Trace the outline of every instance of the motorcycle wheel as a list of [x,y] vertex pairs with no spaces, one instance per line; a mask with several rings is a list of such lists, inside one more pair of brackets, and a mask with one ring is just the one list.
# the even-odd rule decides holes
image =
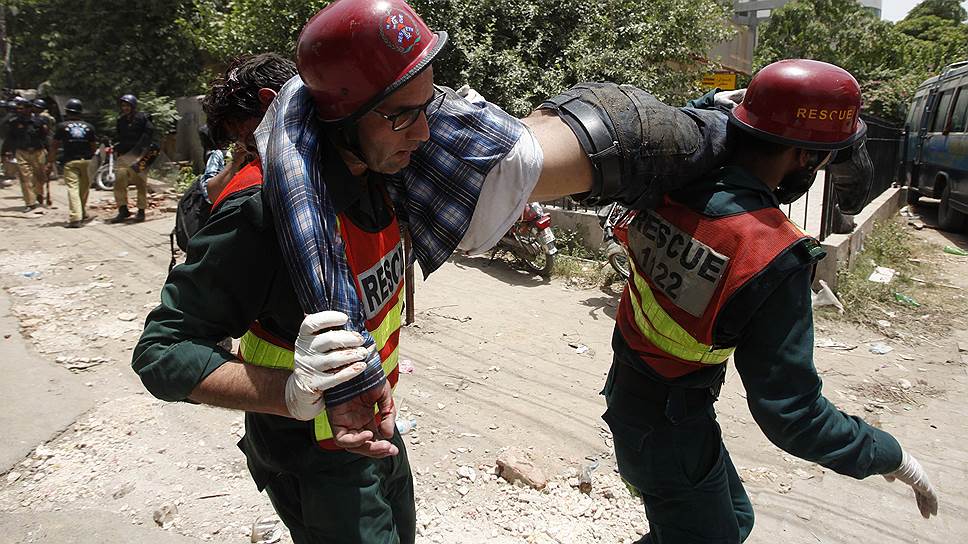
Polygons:
[[548,253],[543,243],[539,241],[538,234],[534,229],[530,229],[527,236],[520,235],[515,233],[514,237],[518,245],[513,252],[518,259],[520,259],[528,270],[545,278],[550,278],[554,267],[555,255]]
[[102,165],[97,170],[94,176],[92,185],[99,190],[112,190],[114,186],[114,181],[113,176],[110,176],[109,165]]
[[612,243],[609,248],[607,254],[609,263],[619,276],[624,280],[628,280],[631,275],[630,267],[627,255],[622,247],[618,244]]

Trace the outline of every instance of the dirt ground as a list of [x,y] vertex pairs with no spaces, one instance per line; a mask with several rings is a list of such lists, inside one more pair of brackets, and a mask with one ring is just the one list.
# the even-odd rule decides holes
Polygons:
[[[63,229],[67,213],[63,185],[54,184],[55,209],[24,214],[18,187],[0,189],[0,310],[9,306],[0,341],[4,382],[20,394],[5,395],[3,429],[16,434],[0,448],[0,526],[5,542],[249,542],[255,521],[273,529],[271,505],[249,480],[237,443],[242,425],[241,413],[186,404],[165,404],[148,395],[129,366],[132,348],[166,274],[173,217],[162,201],[143,224],[108,225],[110,193],[92,192],[98,218],[81,229]],[[406,437],[416,481],[419,542],[582,543],[635,541],[646,529],[643,508],[623,488],[616,471],[600,390],[611,361],[609,345],[619,293],[612,289],[577,289],[557,280],[546,282],[488,258],[457,257],[416,288],[416,323],[402,331],[403,374],[396,394],[403,418],[417,423]],[[792,457],[769,444],[751,419],[738,375],[731,371],[717,407],[727,445],[756,507],[757,523],[749,543],[959,542],[968,532],[968,377],[961,347],[968,346],[968,324],[941,305],[925,315],[952,323],[922,338],[898,342],[873,330],[827,319],[818,322],[817,339],[857,346],[849,351],[817,347],[816,360],[829,399],[847,412],[858,414],[891,432],[921,460],[940,493],[940,517],[921,520],[909,487],[876,477],[858,482]],[[963,302],[968,293],[968,258],[941,253],[942,244],[968,248],[967,238],[925,228],[914,235],[936,251],[938,272],[950,285],[950,299]],[[551,481],[543,492],[511,485],[494,476],[495,458],[509,446],[529,451]],[[591,494],[580,493],[576,476],[583,467],[594,468]],[[894,349],[880,356],[868,349],[879,341]],[[118,527],[138,529],[137,537],[114,536]],[[926,204],[920,210],[930,227],[934,210]],[[12,356],[22,337],[30,353]],[[276,535],[285,543],[289,538],[276,526]]]

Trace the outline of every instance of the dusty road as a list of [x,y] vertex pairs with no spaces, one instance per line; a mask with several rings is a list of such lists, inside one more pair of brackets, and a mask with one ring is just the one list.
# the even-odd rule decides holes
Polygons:
[[[273,513],[265,496],[257,493],[236,447],[242,419],[239,413],[184,404],[164,404],[147,395],[129,366],[131,350],[166,274],[172,216],[153,210],[146,223],[115,226],[95,221],[81,229],[67,229],[64,187],[54,186],[55,208],[43,214],[23,214],[18,188],[0,189],[0,362],[4,408],[0,413],[0,428],[7,437],[0,446],[0,533],[4,542],[249,542],[253,522]],[[605,289],[578,290],[557,281],[546,283],[485,258],[455,258],[416,290],[417,323],[403,331],[402,357],[413,369],[397,387],[401,416],[418,424],[406,437],[417,480],[419,542],[630,542],[645,531],[643,510],[625,491],[615,474],[610,435],[600,418],[605,406],[599,392],[610,363],[609,340],[619,293]],[[844,410],[863,415],[893,433],[922,460],[941,495],[941,516],[928,522],[920,518],[908,487],[874,478],[857,482],[788,456],[765,440],[749,416],[739,378],[731,371],[718,407],[725,438],[757,510],[757,525],[749,542],[822,543],[849,542],[958,542],[968,533],[968,374],[957,344],[968,345],[968,326],[961,315],[954,330],[906,344],[887,339],[895,350],[883,356],[870,353],[869,344],[886,339],[878,333],[833,322],[820,322],[816,336],[859,346],[849,351],[817,349],[817,364],[824,378],[826,395]],[[511,486],[491,474],[498,453],[511,445],[529,451],[552,482],[544,492]],[[966,297],[968,259],[939,253],[938,262],[955,297]],[[930,243],[968,246],[966,239],[926,229],[916,234]],[[573,487],[579,468],[597,464],[590,496]],[[110,200],[108,193],[94,192],[91,201]],[[94,210],[103,219],[111,212]]]

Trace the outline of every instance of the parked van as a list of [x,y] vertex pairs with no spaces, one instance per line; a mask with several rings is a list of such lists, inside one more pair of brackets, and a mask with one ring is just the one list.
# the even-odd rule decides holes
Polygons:
[[921,195],[941,199],[938,214],[939,225],[945,230],[960,231],[968,227],[968,60],[947,66],[941,75],[931,78],[920,85],[912,100],[906,121],[901,153],[902,161],[902,177],[909,188],[908,204],[916,204]]

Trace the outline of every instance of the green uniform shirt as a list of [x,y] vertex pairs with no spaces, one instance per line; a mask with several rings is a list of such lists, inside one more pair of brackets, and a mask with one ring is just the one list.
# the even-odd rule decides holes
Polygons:
[[[262,199],[261,188],[252,188],[227,198],[200,231],[189,242],[186,263],[173,268],[161,292],[161,304],[149,314],[143,334],[135,349],[132,364],[145,386],[154,396],[167,401],[185,401],[191,391],[215,369],[236,357],[217,345],[224,337],[241,337],[256,319],[270,332],[285,340],[294,341],[303,316],[278,245],[271,217]],[[313,441],[313,422],[272,415],[246,412],[246,435],[239,445],[247,455],[254,479],[261,490],[273,474],[284,470],[297,473],[312,466],[324,454]]]
[[[823,256],[814,241],[797,243],[777,257],[765,270],[735,293],[718,315],[712,341],[717,347],[735,346],[734,362],[745,387],[751,414],[769,440],[782,449],[800,458],[815,462],[839,473],[859,478],[893,471],[901,464],[901,448],[893,436],[837,409],[821,393],[822,383],[813,364],[814,339],[811,289],[814,262]],[[706,181],[672,195],[673,199],[707,216],[717,217],[779,206],[773,194],[765,184],[738,167],[733,166],[720,169]],[[726,365],[715,365],[675,380],[676,386],[703,387],[721,379]],[[614,345],[617,360],[660,380],[627,345],[617,333]]]

